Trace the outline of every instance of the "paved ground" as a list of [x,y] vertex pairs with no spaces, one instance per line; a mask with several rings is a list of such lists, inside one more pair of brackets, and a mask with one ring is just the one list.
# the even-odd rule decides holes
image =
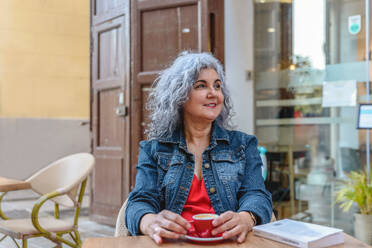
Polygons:
[[[30,215],[32,208],[36,196],[29,192],[21,192],[7,196],[5,200],[2,205],[2,209],[6,215],[12,218],[23,218]],[[82,209],[79,220],[79,229],[81,236],[83,240],[87,237],[96,237],[113,236],[114,234],[115,228],[111,226],[103,225],[97,223],[90,220],[88,216],[89,210],[89,197],[85,195]],[[44,238],[34,238],[28,240],[28,248],[46,248],[53,247],[56,245],[48,240]],[[0,248],[15,248],[17,247],[9,237],[0,242]],[[54,204],[49,204],[42,208],[42,213],[39,215],[51,215],[54,208]],[[74,215],[71,212],[61,207],[61,218],[72,216]],[[70,246],[63,245],[64,248]]]

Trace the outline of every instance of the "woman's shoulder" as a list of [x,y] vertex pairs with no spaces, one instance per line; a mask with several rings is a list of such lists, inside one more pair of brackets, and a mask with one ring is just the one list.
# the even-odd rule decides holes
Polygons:
[[247,146],[252,145],[257,146],[257,139],[255,135],[251,135],[241,131],[235,130],[226,130],[227,134],[228,134],[230,143],[237,144],[241,144]]
[[238,139],[250,141],[251,140],[257,139],[255,135],[248,134],[242,131],[236,130],[226,130],[226,131],[228,134],[230,139]]
[[155,153],[159,144],[158,140],[156,139],[151,139],[147,140],[144,140],[140,141],[139,146],[140,144],[140,149],[143,150],[150,155]]
[[158,142],[157,139],[150,139],[148,140],[143,140],[139,142],[141,148],[142,147],[150,147],[154,145]]
[[169,153],[172,149],[172,148],[171,144],[165,143],[160,140],[161,139],[154,138],[152,139],[151,139],[140,141],[140,149],[145,151],[148,155],[151,155],[156,156],[156,154],[161,153],[167,152]]

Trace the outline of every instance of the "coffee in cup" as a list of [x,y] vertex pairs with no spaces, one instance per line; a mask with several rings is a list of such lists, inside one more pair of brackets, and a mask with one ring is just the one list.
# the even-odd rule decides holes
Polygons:
[[[219,216],[215,214],[203,213],[201,214],[197,214],[192,216],[193,220],[193,226],[194,226],[199,237],[204,238],[214,237],[211,233],[211,232],[214,228],[214,226],[212,224],[213,220]],[[221,236],[221,234],[217,235],[214,236]]]

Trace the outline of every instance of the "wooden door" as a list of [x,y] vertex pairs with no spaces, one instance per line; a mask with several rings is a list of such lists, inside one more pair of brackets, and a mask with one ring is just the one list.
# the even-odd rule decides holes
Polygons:
[[128,197],[130,181],[130,151],[129,147],[130,139],[130,125],[128,112],[130,105],[130,80],[129,67],[130,62],[129,37],[129,1],[121,0],[92,0],[91,9],[91,95],[92,151],[96,159],[96,163],[92,178],[91,205],[90,212],[93,219],[101,223],[114,224],[119,210],[123,202]]
[[207,51],[213,52],[223,63],[224,55],[224,37],[223,0],[131,0],[131,37],[132,61],[131,104],[132,110],[130,115],[131,121],[131,188],[135,183],[136,167],[139,145],[139,141],[145,139],[144,133],[145,127],[148,122],[148,114],[145,109],[145,104],[149,93],[150,87],[160,70],[164,69],[181,51],[188,50],[200,52]]

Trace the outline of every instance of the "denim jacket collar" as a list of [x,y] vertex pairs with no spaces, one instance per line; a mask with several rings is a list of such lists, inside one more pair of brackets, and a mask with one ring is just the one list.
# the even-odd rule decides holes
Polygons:
[[217,141],[226,141],[227,143],[231,143],[230,142],[229,136],[227,132],[224,128],[222,128],[214,121],[212,125],[212,131],[211,138],[210,147],[213,147],[217,145]]
[[[159,142],[166,143],[172,143],[179,144],[179,147],[184,150],[187,151],[187,147],[185,137],[183,126],[181,126],[175,130],[171,136],[159,138]],[[209,149],[211,149],[217,145],[217,141],[225,141],[229,144],[229,138],[228,134],[226,130],[222,128],[214,121],[212,124],[212,131]]]

